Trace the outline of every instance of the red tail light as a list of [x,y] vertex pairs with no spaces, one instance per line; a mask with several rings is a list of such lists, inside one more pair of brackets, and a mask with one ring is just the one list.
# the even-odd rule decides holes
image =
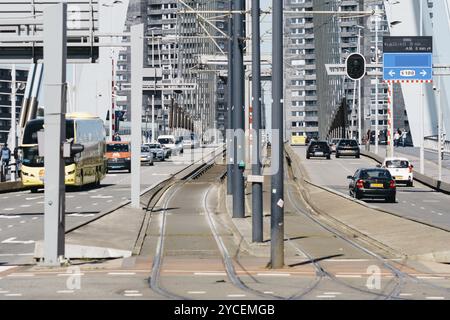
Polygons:
[[364,187],[363,180],[358,180],[356,184],[357,189],[363,189]]
[[390,180],[389,188],[394,189],[392,188],[396,188],[396,185],[395,180]]
[[408,169],[409,167],[409,173],[412,173],[413,171],[413,166],[411,165],[409,165]]

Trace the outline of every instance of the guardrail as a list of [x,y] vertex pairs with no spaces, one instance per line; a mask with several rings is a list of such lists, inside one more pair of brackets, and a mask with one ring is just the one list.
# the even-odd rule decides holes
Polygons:
[[[438,151],[438,136],[436,135],[434,136],[432,136],[424,137],[424,148],[426,149],[430,149],[436,151]],[[450,154],[450,141],[446,140],[443,144],[443,152],[446,153]]]

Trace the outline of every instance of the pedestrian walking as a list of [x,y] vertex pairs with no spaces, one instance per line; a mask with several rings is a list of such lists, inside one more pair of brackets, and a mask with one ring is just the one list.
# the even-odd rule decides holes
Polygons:
[[406,146],[406,142],[408,133],[406,130],[402,132],[401,136],[402,142],[402,146],[404,147]]
[[397,147],[399,146],[399,142],[400,136],[399,130],[397,130],[394,135],[394,146]]
[[5,143],[5,144],[1,150],[1,158],[2,168],[6,174],[8,170],[9,163],[11,159],[11,151],[8,147],[7,143]]

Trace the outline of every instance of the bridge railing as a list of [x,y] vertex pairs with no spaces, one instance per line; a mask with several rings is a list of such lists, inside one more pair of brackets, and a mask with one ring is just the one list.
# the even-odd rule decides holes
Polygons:
[[[436,151],[438,151],[438,136],[436,135],[432,136],[428,136],[424,138],[424,148],[426,149],[430,149]],[[443,144],[443,152],[449,154],[450,154],[450,141],[448,140],[446,140]]]

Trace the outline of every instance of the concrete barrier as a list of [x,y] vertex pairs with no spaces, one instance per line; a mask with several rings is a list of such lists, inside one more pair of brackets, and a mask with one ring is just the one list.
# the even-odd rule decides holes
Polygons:
[[[450,194],[450,184],[446,182],[440,181],[436,179],[422,174],[414,170],[414,180],[418,181],[423,184],[437,191],[442,192],[448,194]],[[378,162],[381,163],[384,161],[384,157],[379,156],[371,152],[365,151],[366,150],[361,150],[361,154]]]

